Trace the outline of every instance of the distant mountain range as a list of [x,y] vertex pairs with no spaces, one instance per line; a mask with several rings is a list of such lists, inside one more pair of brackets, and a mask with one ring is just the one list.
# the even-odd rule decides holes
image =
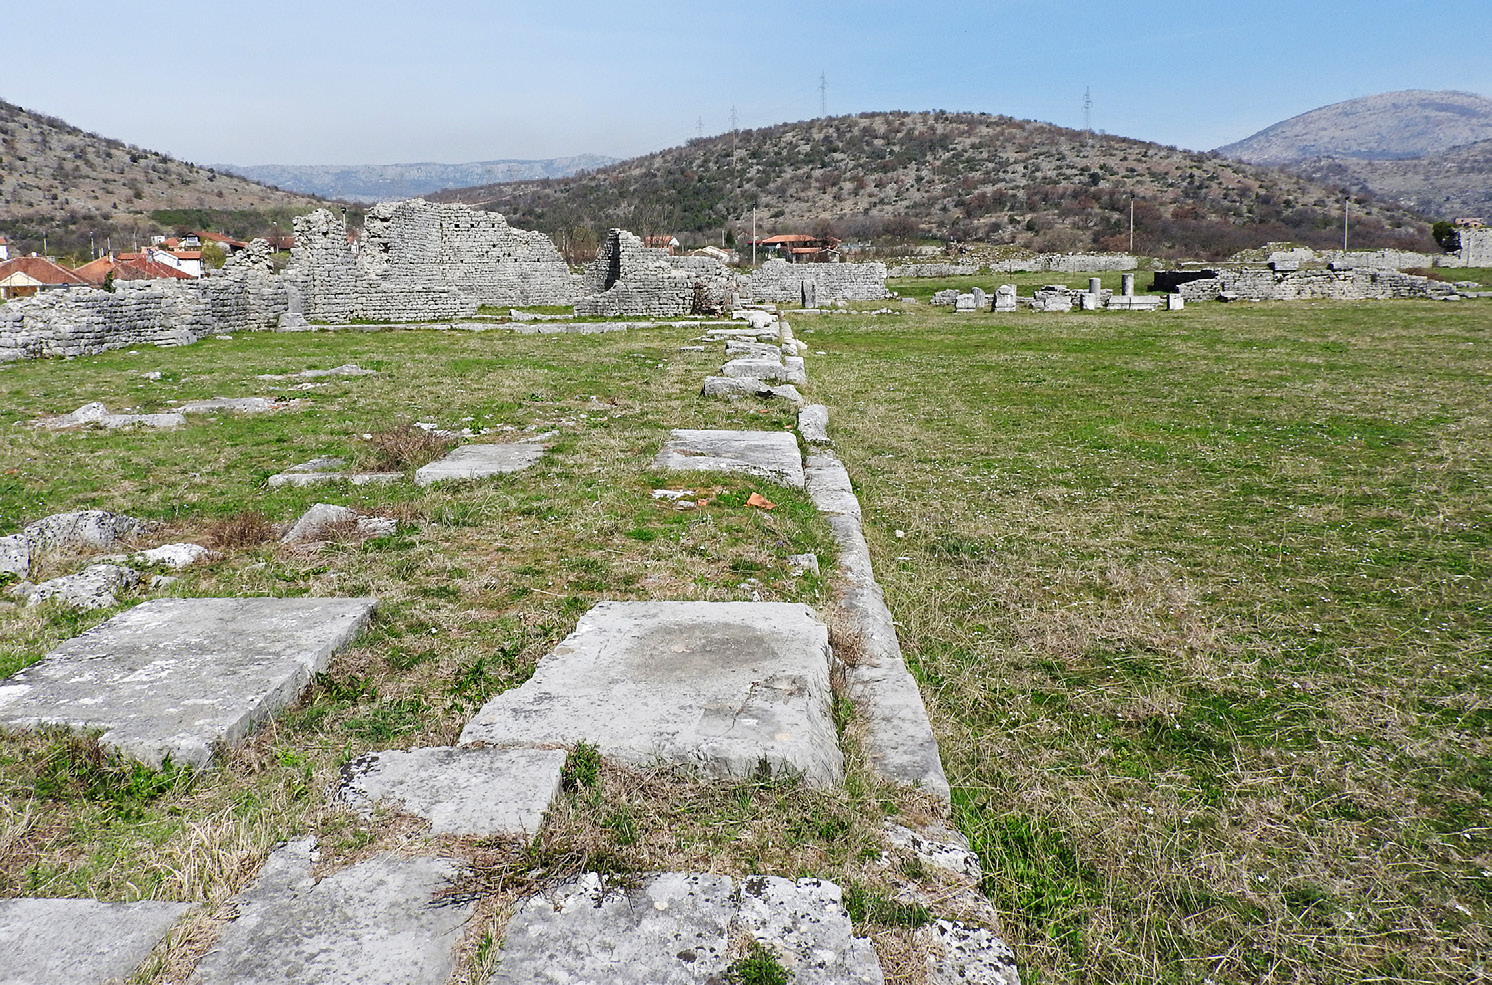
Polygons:
[[425,196],[444,189],[469,187],[512,181],[562,177],[615,163],[618,159],[594,154],[542,160],[500,160],[460,164],[420,163],[381,165],[214,165],[217,170],[242,176],[270,186],[319,197],[364,202],[396,201]]
[[1409,90],[1375,95],[1326,106],[1275,124],[1243,140],[1217,148],[1219,155],[1250,162],[1284,167],[1313,180],[1381,196],[1436,218],[1492,215],[1492,100],[1468,92]]

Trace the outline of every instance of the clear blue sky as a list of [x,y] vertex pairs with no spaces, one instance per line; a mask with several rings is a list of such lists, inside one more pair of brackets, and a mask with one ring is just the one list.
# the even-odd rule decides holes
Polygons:
[[823,0],[489,2],[434,0],[287,0],[159,5],[4,0],[0,97],[89,129],[199,163],[382,163],[554,157],[589,152],[628,157],[672,145],[728,129],[733,105],[742,129],[819,116],[821,71],[830,115],[886,109],[983,111],[1081,127],[1085,87],[1091,87],[1094,129],[1205,150],[1324,104],[1397,89],[1459,89],[1492,96],[1492,0],[1291,0],[1156,2]]

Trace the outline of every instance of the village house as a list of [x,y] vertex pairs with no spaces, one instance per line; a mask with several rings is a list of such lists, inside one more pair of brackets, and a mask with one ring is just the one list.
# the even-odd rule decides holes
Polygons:
[[42,290],[86,285],[86,281],[73,272],[46,258],[34,255],[25,257],[17,257],[0,263],[0,300],[32,296]]
[[760,249],[773,252],[792,263],[815,263],[838,262],[840,258],[839,247],[841,242],[838,238],[813,236],[808,234],[781,234],[754,241],[752,243]]

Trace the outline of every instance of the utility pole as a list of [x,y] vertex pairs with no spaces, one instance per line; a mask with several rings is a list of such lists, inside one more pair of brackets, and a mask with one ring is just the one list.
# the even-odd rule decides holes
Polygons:
[[752,214],[752,232],[751,236],[752,242],[752,266],[756,266],[757,248],[756,211],[756,207],[753,205]]
[[825,72],[821,71],[819,83],[820,99],[821,103],[820,112],[820,118],[827,117],[827,85]]
[[697,137],[702,139],[703,135],[703,121],[701,115],[697,120]]
[[1134,251],[1134,204],[1135,200],[1132,192],[1130,210],[1129,237],[1129,251],[1132,255]]
[[1343,253],[1347,252],[1348,248],[1348,219],[1350,208],[1350,196],[1344,197],[1344,214],[1343,237]]

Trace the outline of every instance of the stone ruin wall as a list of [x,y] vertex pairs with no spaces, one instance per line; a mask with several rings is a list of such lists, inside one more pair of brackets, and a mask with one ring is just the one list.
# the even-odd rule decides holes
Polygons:
[[1179,285],[1177,291],[1187,302],[1217,300],[1225,294],[1251,300],[1382,300],[1404,298],[1436,298],[1458,293],[1451,285],[1424,277],[1400,273],[1389,269],[1349,269],[1343,270],[1309,269],[1277,273],[1268,267],[1247,267],[1219,270],[1216,277],[1188,281]]
[[360,320],[414,322],[471,317],[482,306],[566,305],[577,299],[577,281],[551,241],[541,233],[513,229],[500,214],[477,211],[465,206],[434,204],[417,199],[374,206],[365,219],[365,239],[360,251],[354,252],[341,222],[324,209],[295,219],[296,243],[287,275],[301,290],[306,318],[322,321]]
[[1492,267],[1492,227],[1481,227],[1479,228],[1462,228],[1458,230],[1461,242],[1461,248],[1459,253],[1460,267],[1485,268]]
[[1044,254],[1006,259],[983,264],[976,262],[944,263],[908,263],[895,266],[888,271],[888,276],[893,278],[970,276],[977,275],[987,268],[990,273],[1043,272],[1075,273],[1132,271],[1139,266],[1138,258],[1128,254],[1101,253],[1097,254]]
[[802,297],[802,283],[814,283],[817,303],[822,304],[843,300],[881,300],[891,296],[885,285],[888,270],[882,262],[792,264],[782,259],[772,259],[761,265],[756,272],[741,277],[743,298],[755,303],[798,303]]
[[622,229],[611,229],[582,277],[580,296],[574,303],[576,316],[618,317],[623,316],[665,317],[694,314],[719,314],[729,311],[738,300],[737,276],[722,262],[708,257],[674,257],[662,248],[647,248],[639,237]]
[[0,306],[0,363],[31,358],[80,356],[139,345],[184,345],[211,335],[232,331],[273,328],[291,303],[291,290],[269,270],[269,246],[260,239],[213,278],[191,281],[118,281],[112,293],[89,286],[47,291]]

